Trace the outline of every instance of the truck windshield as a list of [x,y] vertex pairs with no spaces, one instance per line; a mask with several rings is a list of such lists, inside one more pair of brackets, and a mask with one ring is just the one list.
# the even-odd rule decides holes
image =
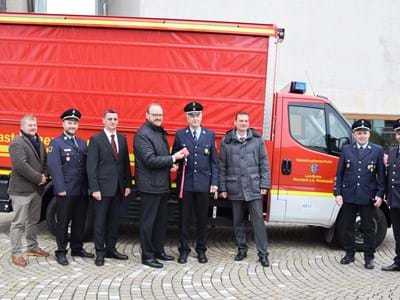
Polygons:
[[289,108],[289,115],[290,131],[291,135],[296,141],[305,146],[320,151],[326,152],[328,151],[326,135],[327,133],[326,127],[325,112],[323,108],[309,107],[302,106],[298,106],[290,105]]

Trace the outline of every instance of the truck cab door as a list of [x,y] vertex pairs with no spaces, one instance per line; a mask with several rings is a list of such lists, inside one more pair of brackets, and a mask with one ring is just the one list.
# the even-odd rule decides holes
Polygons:
[[296,97],[281,97],[282,111],[282,122],[279,134],[281,134],[279,147],[280,156],[279,160],[280,166],[278,181],[278,193],[285,197],[286,203],[284,222],[323,226],[328,228],[334,223],[338,210],[333,195],[333,188],[337,162],[341,147],[350,141],[351,131],[346,121],[329,104]]

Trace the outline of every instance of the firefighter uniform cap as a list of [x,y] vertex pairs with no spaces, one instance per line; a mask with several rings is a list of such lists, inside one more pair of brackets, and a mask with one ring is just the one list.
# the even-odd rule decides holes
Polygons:
[[189,113],[187,114],[197,113],[201,112],[203,110],[203,106],[199,103],[197,102],[189,102],[184,108],[184,112]]
[[69,119],[79,121],[81,117],[81,112],[80,114],[79,110],[71,108],[71,109],[66,110],[60,117],[62,120],[67,120]]
[[396,120],[393,124],[393,128],[395,132],[396,131],[400,130],[400,119]]
[[361,119],[356,121],[355,121],[352,126],[352,131],[362,130],[366,130],[370,131],[371,127],[371,123],[367,120],[365,119]]

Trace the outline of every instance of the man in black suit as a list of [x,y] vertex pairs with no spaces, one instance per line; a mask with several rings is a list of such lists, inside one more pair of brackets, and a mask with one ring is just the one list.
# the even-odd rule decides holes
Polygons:
[[118,119],[118,115],[116,111],[109,109],[104,113],[103,118],[104,130],[91,138],[88,148],[87,169],[89,188],[95,201],[95,218],[94,223],[95,229],[94,234],[96,254],[95,264],[98,266],[104,266],[104,257],[127,260],[129,256],[119,253],[116,249],[116,245],[118,233],[119,214],[119,210],[122,199],[130,194],[131,190],[131,176],[129,160],[129,155],[126,137],[117,133]]

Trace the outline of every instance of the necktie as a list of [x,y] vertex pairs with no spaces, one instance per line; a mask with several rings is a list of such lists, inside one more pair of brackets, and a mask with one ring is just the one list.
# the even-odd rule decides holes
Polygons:
[[111,134],[111,144],[115,159],[118,159],[118,153],[116,143],[114,137],[115,139],[115,135],[113,134]]
[[79,147],[75,136],[74,136],[71,138],[74,143],[76,147]]
[[194,142],[197,142],[197,134],[196,130],[193,130],[193,138]]
[[364,147],[362,146],[361,145],[358,149],[358,153],[360,156],[363,152],[364,151]]

